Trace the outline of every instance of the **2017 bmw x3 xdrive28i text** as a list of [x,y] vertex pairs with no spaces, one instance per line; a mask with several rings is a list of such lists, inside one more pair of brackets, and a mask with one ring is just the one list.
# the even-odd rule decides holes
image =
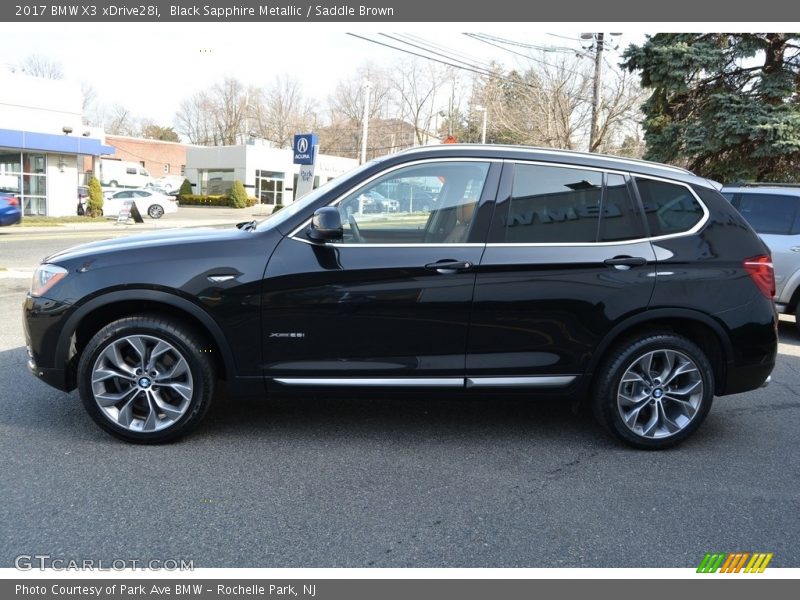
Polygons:
[[[499,388],[588,400],[601,424],[616,437],[639,448],[665,448],[686,439],[707,416],[713,397],[752,390],[767,382],[776,357],[777,333],[772,262],[768,250],[736,210],[705,180],[679,168],[604,156],[517,147],[445,146],[411,150],[372,162],[315,191],[267,219],[224,230],[177,230],[85,244],[48,257],[39,267],[23,309],[31,371],[62,391],[77,388],[90,415],[103,429],[130,442],[168,442],[194,428],[207,411],[219,378],[234,395],[326,387],[473,390],[487,395]],[[378,189],[398,210],[377,210],[364,199]]]

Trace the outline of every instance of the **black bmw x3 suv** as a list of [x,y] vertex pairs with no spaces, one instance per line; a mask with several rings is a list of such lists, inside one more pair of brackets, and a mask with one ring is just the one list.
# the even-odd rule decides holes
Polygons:
[[[219,379],[233,396],[328,388],[456,390],[488,397],[511,388],[535,398],[554,395],[587,401],[602,426],[619,439],[638,448],[657,449],[674,445],[694,433],[709,412],[713,397],[749,391],[766,384],[775,363],[777,340],[773,268],[768,249],[711,183],[682,169],[636,160],[536,148],[452,145],[411,150],[371,162],[331,182],[265,220],[223,229],[173,230],[85,244],[50,256],[40,264],[23,308],[31,372],[60,390],[78,389],[87,411],[100,427],[123,440],[149,443],[170,441],[190,431],[206,415]],[[376,189],[384,199],[400,201],[375,211]]]

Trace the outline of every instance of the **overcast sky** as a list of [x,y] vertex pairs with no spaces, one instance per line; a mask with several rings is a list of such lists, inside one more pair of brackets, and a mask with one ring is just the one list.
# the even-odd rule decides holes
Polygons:
[[[378,64],[390,64],[409,55],[347,35],[348,31],[395,45],[401,44],[380,36],[375,25],[235,23],[132,23],[55,24],[49,23],[2,24],[0,28],[5,64],[15,64],[31,54],[39,54],[60,62],[68,79],[92,83],[101,104],[108,106],[118,103],[128,108],[134,116],[151,118],[159,124],[172,125],[180,101],[230,75],[248,84],[261,85],[269,83],[279,74],[288,73],[301,81],[305,93],[324,102],[338,81],[352,75],[358,65],[369,59]],[[522,24],[510,25],[496,24],[479,29],[473,24],[407,24],[391,26],[391,31],[397,31],[445,46],[477,60],[497,60],[510,67],[525,63],[524,59],[512,52],[528,52],[525,48],[509,46],[504,50],[465,36],[460,31],[479,31],[526,43],[579,49],[580,24],[573,27]],[[645,39],[641,27],[629,25],[621,44],[640,43]],[[609,58],[617,62],[619,54],[610,54]],[[614,30],[626,31],[625,27],[615,26]]]

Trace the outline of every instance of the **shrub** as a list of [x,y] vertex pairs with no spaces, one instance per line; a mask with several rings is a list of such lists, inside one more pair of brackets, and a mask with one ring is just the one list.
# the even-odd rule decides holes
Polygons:
[[99,180],[92,175],[89,180],[88,188],[89,192],[86,209],[86,216],[97,217],[102,216],[103,202],[103,198],[102,191]]
[[188,196],[192,195],[192,188],[191,184],[188,179],[184,179],[184,180],[180,187],[179,192],[179,196],[182,200],[184,196]]
[[248,197],[247,200],[247,207],[251,207],[256,206],[254,205],[258,203],[258,199],[254,197]]
[[189,194],[180,196],[180,203],[184,206],[230,206],[230,201],[228,196],[220,195],[202,195]]
[[235,180],[229,195],[230,199],[230,206],[237,208],[246,208],[248,199],[243,183],[239,180]]

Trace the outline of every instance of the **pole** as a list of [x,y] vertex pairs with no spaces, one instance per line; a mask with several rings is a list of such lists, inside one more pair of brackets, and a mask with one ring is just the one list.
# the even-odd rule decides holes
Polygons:
[[596,149],[598,130],[598,118],[601,88],[602,66],[602,54],[604,47],[604,33],[597,33],[595,36],[595,54],[594,77],[594,85],[592,103],[591,120],[589,146],[589,151],[593,153]]
[[365,81],[364,86],[364,107],[362,125],[361,157],[360,164],[366,163],[367,151],[368,129],[369,111],[371,84],[369,81]]
[[481,143],[486,144],[487,121],[487,114],[488,110],[487,107],[483,107],[483,111],[482,132],[482,139]]

